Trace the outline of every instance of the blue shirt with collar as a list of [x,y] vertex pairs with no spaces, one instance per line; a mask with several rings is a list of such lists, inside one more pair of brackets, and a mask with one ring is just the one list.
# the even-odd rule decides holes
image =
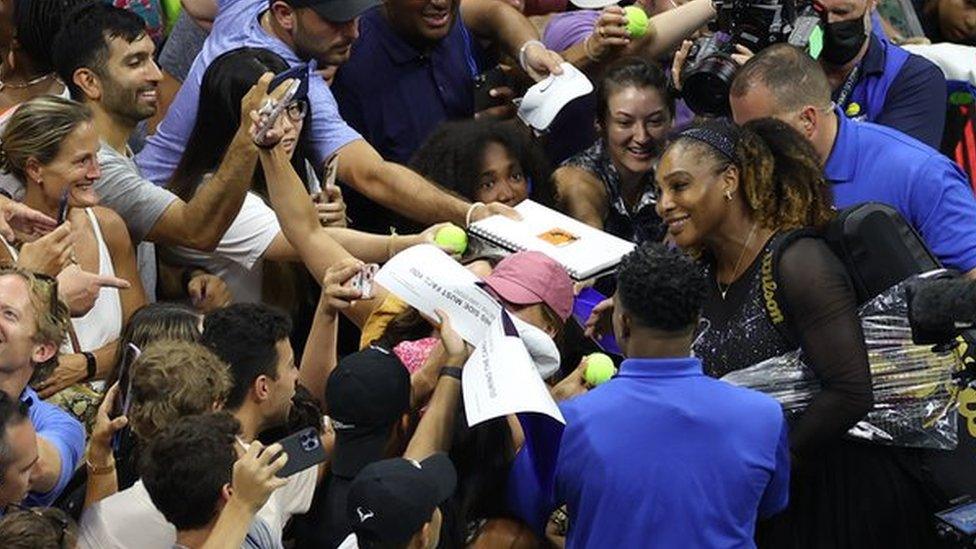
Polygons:
[[919,233],[931,250],[945,266],[966,272],[976,268],[976,202],[965,175],[956,164],[936,150],[898,131],[876,124],[850,120],[836,110],[839,121],[838,134],[824,168],[825,177],[832,185],[835,205],[840,209],[871,201],[884,203],[896,209]]
[[63,410],[52,404],[41,400],[33,388],[27,386],[20,395],[20,400],[28,405],[28,415],[38,437],[42,437],[56,448],[60,457],[61,465],[60,475],[54,488],[45,494],[29,492],[24,502],[24,506],[50,506],[62,492],[75,472],[83,456],[85,445],[85,431],[80,422]]
[[705,376],[698,358],[672,358],[668,359],[628,359],[622,363],[619,374],[609,382],[560,406],[567,423],[555,450],[554,463],[541,453],[531,430],[526,430],[526,447],[517,455],[509,481],[510,502],[516,513],[541,532],[552,509],[567,503],[570,527],[566,547],[754,547],[753,536],[757,517],[771,516],[785,508],[788,501],[789,471],[788,429],[780,405],[769,396]]
[[[945,121],[947,96],[945,75],[935,64],[920,56],[907,52],[872,32],[869,36],[869,46],[859,66],[858,80],[849,96],[840,107],[845,113],[854,101],[860,106],[850,113],[852,117],[897,129],[934,148],[940,148]],[[891,65],[889,60],[902,57],[904,61]],[[834,91],[833,98],[836,102],[842,88]],[[892,67],[898,67],[894,74],[890,74]]]
[[360,36],[353,45],[349,60],[339,68],[332,86],[342,117],[355,129],[388,161],[406,163],[435,128],[447,120],[473,117],[474,78],[479,72],[480,51],[457,11],[449,33],[426,52],[418,49],[397,33],[384,16],[380,6],[367,11],[361,18],[359,25]]

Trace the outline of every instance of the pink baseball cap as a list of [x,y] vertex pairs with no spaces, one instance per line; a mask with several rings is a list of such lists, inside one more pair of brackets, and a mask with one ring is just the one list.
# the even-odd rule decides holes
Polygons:
[[573,283],[566,271],[560,264],[543,253],[535,251],[524,251],[510,255],[498,263],[490,275],[485,278],[483,282],[505,301],[518,305],[530,305],[545,302],[564,322],[571,315],[573,306]]

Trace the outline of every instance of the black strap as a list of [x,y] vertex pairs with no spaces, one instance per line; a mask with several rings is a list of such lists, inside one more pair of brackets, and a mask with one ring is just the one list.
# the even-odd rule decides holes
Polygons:
[[851,95],[855,86],[857,84],[860,71],[860,65],[858,65],[853,68],[841,88],[838,94],[836,104],[846,113],[847,102]]
[[780,288],[780,277],[779,272],[782,253],[788,247],[797,240],[803,238],[820,237],[815,230],[808,228],[801,228],[778,233],[771,239],[763,256],[761,264],[761,278],[763,305],[769,319],[777,331],[792,348],[799,348],[799,339],[790,328],[788,307]]

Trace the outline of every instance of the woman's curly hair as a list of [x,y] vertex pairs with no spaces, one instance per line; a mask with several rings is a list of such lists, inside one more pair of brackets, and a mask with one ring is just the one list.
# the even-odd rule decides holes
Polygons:
[[711,158],[718,164],[733,164],[739,169],[741,189],[748,207],[757,223],[764,228],[780,230],[808,227],[822,229],[835,215],[830,188],[824,177],[817,153],[810,142],[788,124],[772,118],[763,118],[748,122],[739,128],[728,121],[712,121],[704,123],[702,127],[729,138],[735,145],[736,160],[732,162],[716,148],[703,141],[680,135],[671,144],[682,143]]

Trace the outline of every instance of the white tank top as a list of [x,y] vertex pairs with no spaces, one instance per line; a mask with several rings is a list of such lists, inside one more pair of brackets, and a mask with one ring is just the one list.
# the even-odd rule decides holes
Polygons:
[[[80,348],[73,349],[70,339],[62,344],[61,351],[67,353],[93,351],[119,338],[122,330],[122,308],[118,288],[103,287],[91,310],[82,317],[70,319]],[[99,275],[116,276],[111,256],[103,238],[100,226],[91,208],[85,208],[96,237],[99,257]],[[1,240],[15,262],[18,255],[16,250],[0,235]]]

